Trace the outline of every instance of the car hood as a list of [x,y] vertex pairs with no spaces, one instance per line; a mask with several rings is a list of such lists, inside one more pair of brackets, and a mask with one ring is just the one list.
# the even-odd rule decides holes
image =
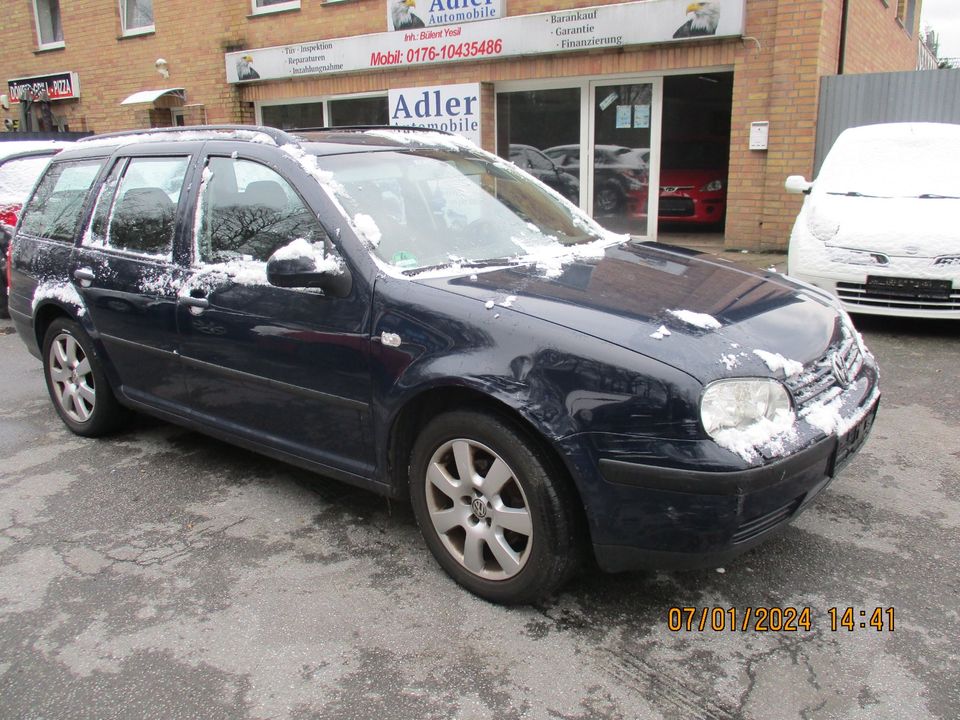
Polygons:
[[808,221],[810,231],[829,246],[882,253],[891,256],[932,257],[960,252],[960,232],[957,228],[957,218],[960,214],[960,199],[883,198],[843,196],[820,194],[811,196]]
[[[413,281],[485,303],[492,323],[503,313],[516,312],[607,341],[676,367],[703,382],[726,376],[776,376],[755,349],[805,364],[821,358],[839,334],[839,316],[831,301],[775,273],[757,274],[728,263],[678,249],[667,249],[649,244],[625,244],[608,249],[602,258],[569,262],[558,277],[547,277],[534,266],[522,266],[458,277],[419,279]],[[710,317],[720,325],[711,328]]]

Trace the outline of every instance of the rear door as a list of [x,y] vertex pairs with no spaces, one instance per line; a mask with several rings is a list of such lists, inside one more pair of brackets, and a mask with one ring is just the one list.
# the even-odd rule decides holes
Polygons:
[[146,149],[116,157],[100,189],[89,225],[84,232],[72,272],[98,335],[117,374],[122,392],[129,399],[181,414],[185,411],[186,393],[177,351],[178,337],[176,321],[177,292],[184,270],[174,258],[175,238],[186,226],[179,203],[194,155],[181,145],[166,152],[156,144]]
[[367,328],[371,302],[370,286],[356,270],[351,295],[339,298],[314,290],[275,287],[266,282],[266,261],[274,251],[301,237],[328,255],[336,252],[337,227],[328,228],[317,218],[331,209],[308,205],[304,197],[320,197],[320,188],[295,161],[273,149],[246,144],[235,151],[228,144],[221,154],[212,149],[203,169],[192,267],[181,295],[178,313],[182,354],[192,407],[198,418],[247,439],[354,475],[368,476],[372,470],[370,455],[370,387]]

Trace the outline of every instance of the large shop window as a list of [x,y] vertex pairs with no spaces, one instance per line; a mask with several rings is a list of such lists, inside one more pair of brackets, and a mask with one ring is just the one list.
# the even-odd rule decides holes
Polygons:
[[580,133],[580,88],[506,92],[497,93],[497,152],[577,204],[580,196],[579,161],[565,164],[563,159],[569,159],[571,149],[579,153]]
[[122,28],[124,35],[133,34],[141,34],[154,31],[153,0],[120,0]]
[[322,101],[313,103],[299,103],[295,104],[262,106],[261,111],[262,124],[268,126],[286,130],[293,129],[316,128],[324,126],[324,114]]
[[374,97],[352,98],[329,101],[329,126],[386,125],[389,121],[387,96]]
[[59,47],[63,45],[64,38],[62,29],[59,0],[34,0],[34,10],[40,49]]

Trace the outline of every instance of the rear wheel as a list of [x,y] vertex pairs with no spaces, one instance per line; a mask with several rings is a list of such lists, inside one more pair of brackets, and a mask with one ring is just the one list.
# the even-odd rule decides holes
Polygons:
[[46,332],[43,345],[43,354],[45,377],[49,393],[55,409],[69,429],[78,435],[96,437],[117,429],[127,414],[116,400],[106,379],[101,363],[94,350],[91,340],[78,324],[65,318],[59,318],[52,323]]
[[410,490],[415,514],[428,547],[448,574],[465,588],[490,601],[511,604],[531,601],[558,588],[576,568],[577,545],[572,497],[566,484],[535,445],[528,440],[522,428],[491,414],[459,410],[438,416],[425,427],[415,443],[410,465]]

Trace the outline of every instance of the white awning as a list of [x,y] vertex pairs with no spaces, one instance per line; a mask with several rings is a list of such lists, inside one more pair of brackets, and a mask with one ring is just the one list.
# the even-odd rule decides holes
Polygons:
[[166,89],[140,91],[129,96],[120,103],[122,105],[127,105],[149,103],[153,103],[159,98],[166,95],[171,95],[185,101],[185,90],[182,88],[170,88]]

